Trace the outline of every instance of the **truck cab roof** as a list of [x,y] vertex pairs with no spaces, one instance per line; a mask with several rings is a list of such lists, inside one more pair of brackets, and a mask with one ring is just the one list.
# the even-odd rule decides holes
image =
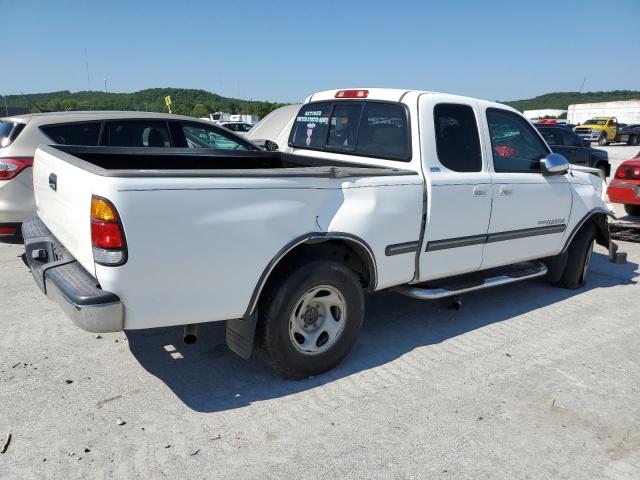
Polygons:
[[[321,101],[348,100],[369,100],[393,102],[399,102],[408,101],[411,97],[416,98],[422,95],[432,95],[442,97],[442,101],[450,101],[451,103],[464,102],[475,102],[486,107],[493,107],[510,110],[516,112],[517,110],[507,105],[501,103],[465,96],[425,90],[407,89],[379,88],[372,88],[361,87],[357,88],[348,88],[334,89],[317,92],[307,97],[304,103]],[[358,92],[363,92],[359,95],[358,96]]]

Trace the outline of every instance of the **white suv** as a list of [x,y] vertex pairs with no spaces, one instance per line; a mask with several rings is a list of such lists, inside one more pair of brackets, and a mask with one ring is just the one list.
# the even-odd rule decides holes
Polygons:
[[29,114],[0,118],[0,237],[12,237],[20,232],[20,223],[35,215],[32,179],[32,166],[35,151],[40,144],[59,144],[93,146],[154,147],[176,147],[245,150],[257,150],[256,146],[236,134],[209,122],[183,116],[149,112],[94,112],[60,112]]

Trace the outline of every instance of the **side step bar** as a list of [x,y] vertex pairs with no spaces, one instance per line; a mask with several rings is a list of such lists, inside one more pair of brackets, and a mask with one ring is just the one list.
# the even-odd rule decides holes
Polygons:
[[547,266],[541,262],[536,262],[529,264],[525,268],[484,278],[480,278],[477,282],[461,282],[457,285],[453,284],[445,286],[436,286],[430,287],[418,284],[414,285],[402,285],[391,288],[392,291],[414,298],[424,300],[431,300],[444,298],[482,289],[503,285],[546,275],[548,271]]

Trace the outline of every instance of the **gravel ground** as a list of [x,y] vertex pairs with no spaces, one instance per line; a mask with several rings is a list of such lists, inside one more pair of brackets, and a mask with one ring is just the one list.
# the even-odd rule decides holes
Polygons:
[[0,454],[0,476],[4,479],[47,478],[252,478],[635,479],[640,478],[640,345],[638,267],[640,244],[623,244],[631,262],[622,266],[607,264],[605,250],[595,252],[588,286],[578,291],[559,290],[537,280],[467,295],[461,311],[449,310],[447,302],[421,302],[385,292],[369,297],[365,326],[353,353],[333,372],[298,382],[278,380],[257,361],[243,362],[226,349],[222,324],[206,325],[196,346],[182,345],[178,328],[98,335],[79,330],[41,294],[20,259],[21,245],[0,244],[0,437],[13,434],[5,454]]

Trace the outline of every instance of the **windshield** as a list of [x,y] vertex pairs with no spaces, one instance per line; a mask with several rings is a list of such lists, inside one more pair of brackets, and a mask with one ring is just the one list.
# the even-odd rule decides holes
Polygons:
[[19,126],[23,124],[12,122],[0,121],[0,148],[8,146],[16,137],[20,130]]
[[591,119],[586,121],[585,121],[584,125],[606,125],[607,121],[605,120],[595,119]]

